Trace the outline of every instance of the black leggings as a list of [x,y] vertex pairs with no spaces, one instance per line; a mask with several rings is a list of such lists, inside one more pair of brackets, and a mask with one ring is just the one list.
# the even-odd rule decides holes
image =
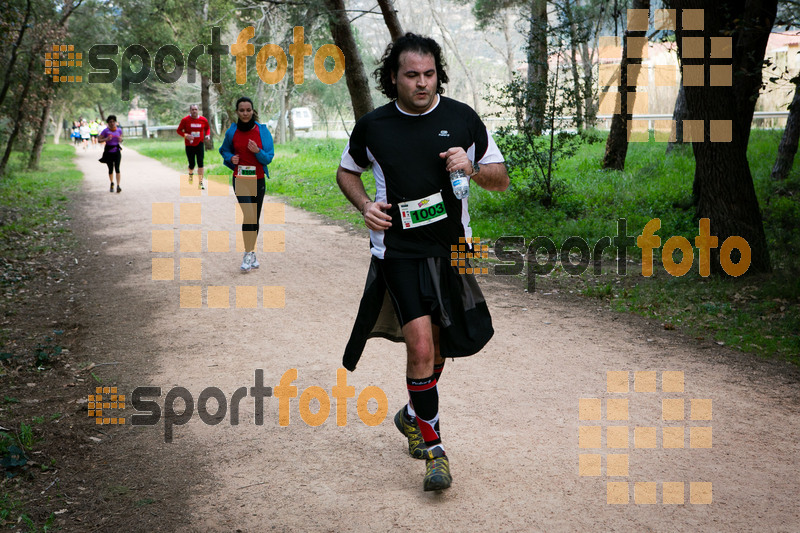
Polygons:
[[[259,222],[265,194],[265,178],[255,180],[241,180],[247,181],[249,186],[254,181],[256,185],[256,196],[237,196],[237,200],[241,206],[244,215],[243,220],[242,228],[244,243],[247,252],[254,250],[259,228]],[[256,203],[255,223],[248,223],[248,218],[252,218],[252,207],[245,204],[252,204]],[[236,190],[236,175],[233,179],[234,192]]]
[[122,152],[119,151],[115,152],[109,152],[106,154],[104,154],[105,161],[108,167],[108,173],[111,174],[115,170],[119,175],[120,171],[121,153]]
[[192,171],[195,167],[195,160],[196,158],[197,167],[202,169],[204,165],[204,146],[202,142],[196,146],[185,146],[185,151],[187,156],[188,162],[188,168]]

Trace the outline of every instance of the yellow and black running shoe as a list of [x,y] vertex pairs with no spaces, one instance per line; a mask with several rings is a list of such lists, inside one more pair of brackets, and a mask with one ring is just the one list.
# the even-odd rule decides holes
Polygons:
[[423,484],[424,491],[435,491],[447,489],[451,486],[452,481],[452,477],[450,473],[449,461],[441,447],[435,446],[430,453],[433,456],[426,461],[426,472]]
[[397,428],[408,440],[408,449],[411,456],[417,459],[428,459],[432,456],[425,445],[421,432],[415,421],[410,420],[405,413],[405,406],[394,416],[394,422]]

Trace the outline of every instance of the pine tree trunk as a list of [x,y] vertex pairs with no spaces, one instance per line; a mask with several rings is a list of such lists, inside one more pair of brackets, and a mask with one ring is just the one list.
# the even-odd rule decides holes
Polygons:
[[[211,117],[210,94],[211,78],[200,72],[201,92],[201,113],[212,125],[213,121]],[[212,126],[211,131],[211,135],[213,138],[214,130]]]
[[466,64],[461,54],[455,41],[452,37],[445,23],[437,13],[432,0],[428,0],[428,3],[431,7],[431,15],[439,28],[446,46],[450,48],[454,56],[464,72],[470,92],[472,96],[472,107],[478,113],[480,113],[480,97],[478,87],[472,71]]
[[50,112],[54,98],[50,98],[46,103],[42,110],[41,119],[35,138],[32,151],[28,163],[28,169],[38,169],[40,158],[44,143],[46,130],[50,119]]
[[58,118],[55,124],[55,130],[53,138],[53,144],[60,145],[60,137],[64,129],[64,120],[65,110],[63,106],[61,106],[58,113]]
[[26,69],[27,75],[16,106],[17,112],[12,131],[8,138],[5,151],[2,160],[0,160],[0,177],[4,177],[7,166],[15,142],[19,134],[23,120],[24,107],[31,84],[32,78],[31,70],[37,55],[32,53]]
[[379,5],[386,25],[389,31],[391,39],[394,42],[404,34],[392,0],[378,0]]
[[671,153],[677,145],[684,144],[683,139],[683,122],[686,117],[686,100],[682,76],[681,78],[681,82],[675,104],[673,114],[673,129],[674,137],[671,133],[671,137],[675,140],[669,142],[666,151],[667,154]]
[[779,145],[776,160],[771,173],[772,180],[785,180],[791,170],[798,147],[798,142],[800,139],[800,78],[798,78],[792,102],[789,107],[789,116],[787,120],[785,129]]
[[529,18],[529,30],[527,50],[528,72],[528,82],[530,90],[530,95],[527,102],[526,119],[531,126],[534,135],[541,135],[545,125],[545,116],[547,100],[548,63],[547,37],[548,33],[547,10],[546,0],[531,0]]
[[324,0],[330,15],[331,32],[335,43],[343,52],[346,66],[345,71],[346,84],[350,95],[354,116],[356,121],[374,108],[370,92],[369,81],[354,38],[349,20],[345,11],[344,0]]
[[287,83],[285,79],[280,82],[279,87],[280,87],[278,96],[279,102],[279,115],[277,129],[277,142],[284,145],[287,141],[287,123],[288,107],[287,109],[288,98],[286,98],[286,89]]
[[[636,86],[629,86],[627,78],[628,65],[641,64],[641,53],[636,57],[629,57],[629,38],[636,37],[644,37],[647,32],[625,30],[621,63],[621,84],[619,88],[621,95],[621,113],[613,115],[611,127],[607,140],[606,149],[603,161],[602,168],[606,169],[623,170],[628,148],[628,124],[632,117],[632,106],[628,106],[628,95],[636,95]],[[633,0],[632,9],[643,9],[649,12],[650,0]]]
[[585,124],[587,128],[595,127],[597,110],[594,103],[593,70],[592,60],[590,50],[587,42],[581,42],[581,55],[584,73],[583,80],[584,113],[585,117]]
[[0,91],[0,106],[3,103],[7,95],[10,85],[14,80],[13,73],[13,69],[18,56],[18,52],[23,40],[25,32],[29,25],[29,21],[31,13],[31,0],[27,0],[25,15],[16,41],[12,47],[11,56],[7,65],[2,88]]
[[[746,153],[749,139],[752,119],[762,79],[762,64],[768,38],[777,12],[777,0],[743,0],[734,4],[708,3],[701,0],[681,0],[670,2],[670,6],[679,9],[705,9],[704,31],[687,31],[678,26],[677,35],[679,46],[683,46],[683,38],[701,35],[705,38],[723,36],[732,36],[732,85],[685,86],[687,118],[703,122],[704,142],[692,142],[696,165],[693,188],[697,204],[696,217],[710,219],[711,234],[718,236],[718,247],[711,249],[711,272],[725,274],[720,262],[720,248],[728,237],[739,236],[746,240],[750,249],[751,257],[748,273],[770,272],[771,267],[761,214]],[[706,73],[719,61],[710,59],[708,53],[701,59],[687,58],[685,53],[681,53],[683,65],[702,65]],[[729,132],[716,121],[730,121]]]
[[578,70],[577,61],[577,51],[574,43],[571,43],[571,70],[573,81],[573,87],[576,110],[576,114],[575,121],[578,132],[582,131],[584,126],[584,118],[583,101],[581,87],[581,81]]
[[576,110],[575,120],[576,128],[578,132],[582,131],[584,124],[584,114],[581,81],[578,69],[578,61],[577,57],[578,53],[578,43],[577,30],[573,12],[570,4],[572,0],[566,0],[564,3],[564,11],[569,29],[570,63],[573,85],[574,99]]
[[502,27],[506,48],[504,56],[507,72],[507,80],[510,84],[513,82],[515,69],[514,54],[514,48],[512,38],[512,34],[508,14],[504,12],[502,19]]

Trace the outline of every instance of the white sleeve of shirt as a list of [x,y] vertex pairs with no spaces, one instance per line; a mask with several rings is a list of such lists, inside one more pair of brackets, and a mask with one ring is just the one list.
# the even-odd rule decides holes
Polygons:
[[[504,162],[504,158],[487,127],[487,138],[488,140],[486,153],[483,156],[478,162],[479,164],[502,163]],[[475,146],[474,144],[467,150],[467,155],[471,161],[475,161]]]
[[[345,169],[359,174],[364,172],[369,169],[359,166],[355,161],[349,153],[349,141],[343,152],[340,163],[341,167]],[[372,155],[367,149],[368,158],[369,156],[370,161],[374,161]]]

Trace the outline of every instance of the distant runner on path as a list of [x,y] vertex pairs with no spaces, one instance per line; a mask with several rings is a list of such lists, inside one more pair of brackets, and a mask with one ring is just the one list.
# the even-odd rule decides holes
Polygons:
[[[370,234],[372,259],[366,286],[353,331],[345,351],[344,366],[353,371],[369,337],[381,336],[407,345],[406,383],[410,402],[395,415],[395,424],[407,438],[410,455],[427,461],[423,489],[427,491],[448,489],[453,481],[440,433],[437,384],[446,358],[476,354],[493,335],[491,316],[473,274],[461,274],[450,265],[451,245],[465,245],[459,238],[471,238],[467,197],[456,197],[449,173],[459,170],[484,189],[500,191],[507,189],[509,180],[503,157],[478,115],[468,105],[441,96],[447,78],[440,46],[432,39],[409,33],[388,46],[376,73],[382,92],[393,101],[362,117],[356,124],[337,170],[337,183],[350,202],[361,211]],[[368,197],[360,176],[371,164],[378,191],[374,202]],[[386,318],[397,327],[387,329],[383,314],[391,308],[382,306],[387,293],[395,314]]]
[[188,167],[189,183],[193,182],[193,172],[196,164],[198,168],[199,181],[198,185],[200,189],[204,189],[203,176],[204,178],[204,140],[210,137],[210,126],[206,118],[200,115],[198,106],[192,103],[189,108],[190,114],[182,119],[177,129],[177,133],[183,137],[185,141],[185,150],[188,161]]
[[117,118],[115,115],[109,115],[107,119],[108,127],[99,133],[98,141],[105,144],[104,151],[100,162],[106,163],[108,167],[108,173],[110,184],[110,188],[109,192],[114,192],[114,182],[112,172],[116,170],[116,192],[120,194],[121,190],[120,184],[121,180],[120,166],[121,158],[122,129],[118,127]]
[[267,166],[274,158],[274,148],[272,136],[265,125],[258,122],[258,115],[253,106],[252,100],[247,97],[240,97],[235,104],[239,122],[231,125],[225,134],[224,140],[219,150],[225,165],[233,170],[232,185],[243,214],[242,234],[245,251],[240,269],[243,274],[260,266],[255,254],[259,223],[265,192],[265,180],[269,175]]
[[91,121],[89,123],[90,137],[92,146],[96,146],[98,143],[97,139],[99,132],[102,128],[102,124],[98,121]]

